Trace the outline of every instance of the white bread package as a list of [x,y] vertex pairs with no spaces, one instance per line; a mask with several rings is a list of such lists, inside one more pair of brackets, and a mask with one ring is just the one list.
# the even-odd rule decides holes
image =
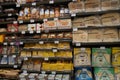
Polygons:
[[85,11],[87,12],[91,12],[100,11],[100,0],[85,0]]
[[98,16],[88,16],[90,17],[85,17],[85,25],[88,26],[101,26],[101,24],[100,17]]
[[70,12],[70,13],[74,13],[83,12],[84,10],[84,5],[83,1],[78,1],[80,2],[70,2],[68,5]]
[[73,33],[73,42],[87,42],[88,40],[88,34],[87,30],[79,30]]
[[103,36],[103,29],[92,29],[88,31],[88,42],[102,42]]
[[104,28],[103,37],[103,41],[106,42],[111,42],[118,41],[118,31],[119,30],[115,29],[106,28],[105,30]]
[[85,27],[85,23],[83,22],[85,22],[84,18],[75,18],[72,22],[73,27],[80,27],[78,28],[82,27]]
[[107,26],[119,25],[120,23],[120,14],[118,13],[106,13],[108,14],[104,14],[101,16],[102,24],[102,25]]

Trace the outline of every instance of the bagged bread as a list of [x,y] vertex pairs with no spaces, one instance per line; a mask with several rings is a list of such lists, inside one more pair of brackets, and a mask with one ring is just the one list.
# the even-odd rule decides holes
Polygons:
[[101,24],[100,17],[98,16],[90,16],[85,18],[85,23],[84,21],[85,25],[86,26],[101,26]]
[[85,22],[84,18],[75,18],[72,22],[73,27],[85,27],[85,23],[83,22]]
[[44,23],[44,27],[47,29],[56,29],[57,23],[56,21],[52,20],[50,21],[45,21]]
[[118,41],[118,30],[117,29],[113,29],[107,28],[108,29],[104,29],[103,36],[103,41],[106,42],[111,42]]
[[111,0],[111,8],[114,9],[118,9],[120,6],[119,7],[120,3],[120,0]]
[[88,41],[91,42],[102,42],[103,34],[103,30],[101,29],[92,29],[94,30],[89,30],[88,33]]
[[107,10],[111,9],[111,0],[101,0],[101,9],[103,10]]
[[19,25],[18,30],[21,31],[27,31],[28,29],[27,25]]
[[120,18],[118,17],[120,17],[119,13],[106,13],[108,14],[103,14],[101,17],[102,23],[105,27],[106,26],[119,25],[120,23]]
[[78,31],[73,33],[73,42],[87,42],[88,38],[88,34],[87,30],[80,30]]
[[101,10],[100,9],[100,0],[86,0],[85,3],[85,11],[88,12],[93,12]]

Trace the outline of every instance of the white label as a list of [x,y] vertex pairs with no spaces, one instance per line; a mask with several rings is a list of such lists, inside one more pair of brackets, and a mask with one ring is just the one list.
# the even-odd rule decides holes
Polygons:
[[45,61],[48,61],[50,59],[48,58],[44,58]]
[[7,55],[3,55],[3,57],[7,57]]
[[78,28],[73,28],[74,33],[76,31],[78,31]]
[[7,42],[4,42],[3,45],[7,45]]
[[9,12],[8,16],[12,16],[11,12],[10,14]]
[[13,58],[17,57],[15,56],[17,55],[12,55]]
[[36,33],[41,33],[41,31],[36,31]]
[[12,43],[11,41],[10,45],[14,45],[13,41]]
[[47,20],[47,19],[43,19],[44,22],[49,20]]
[[54,71],[52,71],[52,74],[56,74],[56,72]]
[[39,44],[44,44],[44,42],[43,41],[39,41]]
[[32,34],[35,32],[33,31],[28,32],[31,34]]
[[48,4],[53,4],[54,2],[54,0],[52,0],[48,2],[50,3]]
[[24,42],[20,42],[21,46],[23,43]]
[[32,19],[31,18],[30,22],[33,23],[36,21]]
[[13,21],[13,24],[17,24],[17,21]]
[[25,31],[22,31],[21,34],[25,34]]
[[81,44],[80,43],[76,43],[76,46],[81,46]]
[[15,65],[12,67],[16,68],[19,66]]
[[85,48],[81,48],[82,51],[85,51]]
[[24,60],[28,60],[27,56],[26,58],[25,56]]
[[77,16],[76,15],[75,13],[70,15],[73,17]]
[[33,4],[32,2],[32,6],[35,6],[36,5],[35,1]]
[[105,49],[104,45],[103,47],[100,47],[100,49]]
[[20,7],[20,4],[16,4],[16,7]]
[[53,52],[57,52],[57,49],[53,49]]
[[23,20],[20,20],[19,22],[20,24],[23,23]]
[[54,18],[54,21],[57,21],[58,19],[59,18]]
[[55,44],[59,44],[59,41],[54,41]]
[[40,73],[44,74],[47,72],[43,71]]

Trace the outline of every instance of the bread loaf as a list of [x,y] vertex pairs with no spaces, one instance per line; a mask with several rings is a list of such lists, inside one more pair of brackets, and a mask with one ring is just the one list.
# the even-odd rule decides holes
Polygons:
[[45,21],[44,23],[44,27],[47,29],[56,29],[57,24],[56,21],[50,20],[52,21]]
[[111,0],[111,8],[114,9],[118,9],[120,6],[119,7],[120,3],[120,0]]
[[101,0],[101,9],[103,10],[107,10],[111,9],[111,0]]
[[85,22],[84,18],[76,18],[72,21],[73,27],[85,27],[85,23],[83,22]]

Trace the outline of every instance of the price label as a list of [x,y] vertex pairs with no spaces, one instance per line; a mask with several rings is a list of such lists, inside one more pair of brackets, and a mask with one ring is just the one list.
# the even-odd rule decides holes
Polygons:
[[7,57],[7,55],[3,55],[3,57]]
[[50,0],[49,3],[49,4],[53,4],[54,2],[54,0]]
[[11,12],[10,14],[9,12],[8,16],[12,16]]
[[23,43],[24,42],[20,42],[21,46]]
[[32,6],[36,6],[36,5],[35,1],[33,4],[32,2]]
[[76,31],[78,31],[78,28],[73,28],[74,33]]
[[101,49],[105,49],[105,47],[103,46],[101,47],[99,48]]
[[14,45],[14,42],[11,42],[10,45]]
[[28,60],[27,56],[26,58],[25,56],[24,60]]
[[32,34],[35,32],[33,31],[28,32],[31,34]]
[[3,45],[7,45],[7,42],[4,42]]
[[54,21],[57,21],[58,19],[59,18],[54,18]]
[[17,21],[13,21],[13,24],[17,24]]
[[19,66],[15,65],[12,67],[16,68]]
[[25,34],[25,31],[22,31],[21,34]]
[[32,19],[31,18],[30,22],[33,23],[36,21]]
[[20,20],[19,23],[22,24],[23,22],[23,20]]
[[39,31],[35,32],[37,33],[41,33],[40,29]]
[[13,58],[17,57],[15,56],[17,55],[12,55]]
[[47,72],[43,71],[40,73],[44,74]]
[[16,4],[16,7],[20,7],[20,4]]
[[55,44],[59,44],[59,41],[54,41]]
[[52,71],[52,74],[56,74],[56,72],[54,71]]
[[76,46],[81,46],[81,43],[76,43]]
[[39,41],[39,44],[44,44],[44,42],[43,41]]
[[45,61],[48,61],[50,59],[48,58],[44,58]]
[[58,51],[57,49],[53,49],[53,51],[54,53]]
[[43,19],[44,22],[49,20],[47,19]]
[[73,17],[76,17],[76,14],[74,13],[70,15]]

